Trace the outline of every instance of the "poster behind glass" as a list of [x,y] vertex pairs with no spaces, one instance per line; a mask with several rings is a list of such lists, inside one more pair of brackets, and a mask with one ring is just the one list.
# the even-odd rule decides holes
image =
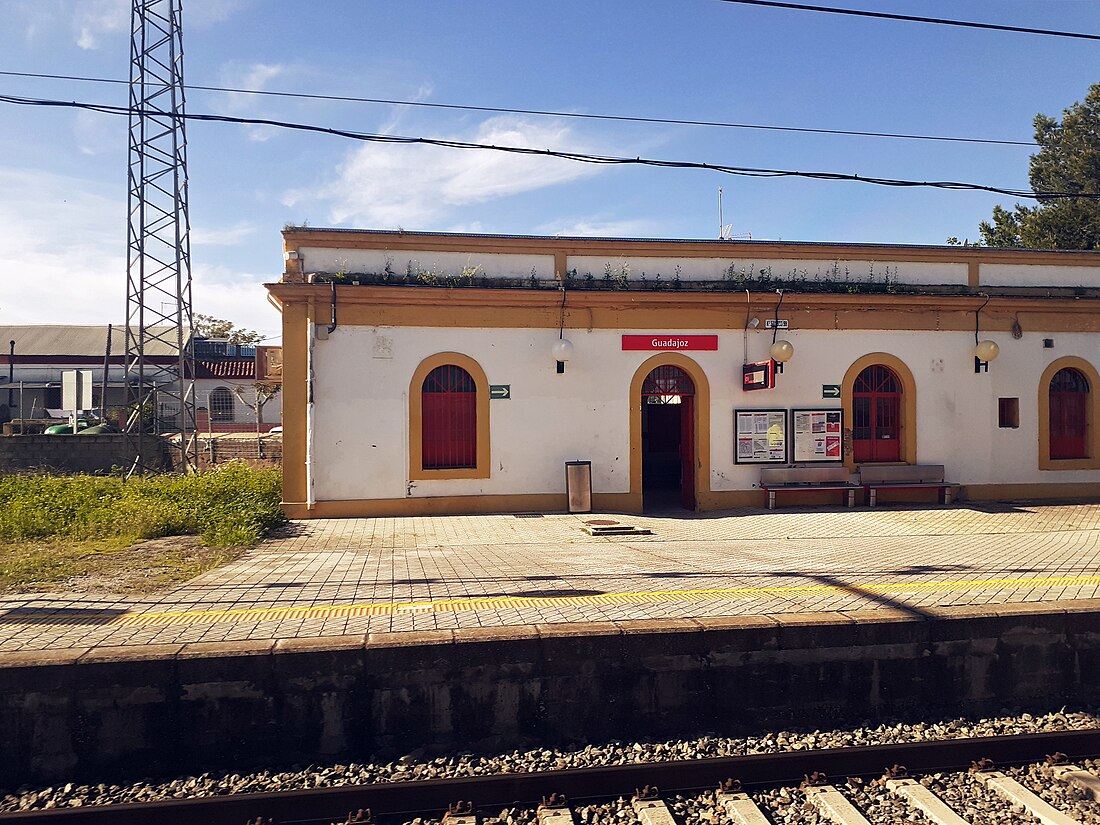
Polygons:
[[792,455],[792,463],[825,462],[839,462],[843,460],[843,414],[841,409],[791,409]]
[[735,443],[735,464],[781,464],[787,462],[788,442],[787,411],[783,409],[743,409],[734,411]]

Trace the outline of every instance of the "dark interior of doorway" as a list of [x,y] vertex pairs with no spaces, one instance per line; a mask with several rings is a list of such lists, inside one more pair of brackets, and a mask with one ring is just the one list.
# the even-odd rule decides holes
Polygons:
[[682,470],[681,449],[682,428],[681,419],[682,403],[649,403],[651,398],[643,398],[642,413],[642,461],[643,505],[646,512],[681,510]]

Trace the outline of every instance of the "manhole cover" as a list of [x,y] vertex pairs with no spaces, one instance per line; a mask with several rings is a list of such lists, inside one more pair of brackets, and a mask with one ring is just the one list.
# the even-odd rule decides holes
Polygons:
[[614,525],[619,523],[614,520],[603,519],[587,520],[585,524],[592,526],[609,526]]

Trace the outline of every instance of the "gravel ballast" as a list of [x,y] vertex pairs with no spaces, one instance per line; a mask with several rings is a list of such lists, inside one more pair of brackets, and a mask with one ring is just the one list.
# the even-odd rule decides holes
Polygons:
[[[1089,709],[1035,715],[1028,713],[980,719],[959,718],[927,722],[882,724],[827,731],[780,731],[745,737],[704,736],[698,739],[639,743],[611,742],[568,750],[546,748],[493,755],[455,754],[426,759],[423,753],[413,752],[393,761],[312,766],[301,769],[221,775],[205,774],[162,781],[143,781],[130,784],[68,785],[44,788],[22,788],[0,791],[0,811],[20,811],[99,804],[146,801],[251,792],[266,792],[383,782],[554,770],[645,762],[927,741],[984,736],[1007,735],[1100,727],[1100,718]],[[857,804],[872,813],[882,807],[884,817],[894,811],[894,801],[885,799],[873,783],[854,786],[863,801]],[[816,814],[807,809],[801,822],[814,823]],[[994,813],[989,825],[1003,825],[1003,816]],[[902,803],[906,818],[893,821],[922,821],[908,818],[912,811]],[[944,787],[961,794],[962,790],[944,780]],[[771,807],[771,796],[762,796]]]

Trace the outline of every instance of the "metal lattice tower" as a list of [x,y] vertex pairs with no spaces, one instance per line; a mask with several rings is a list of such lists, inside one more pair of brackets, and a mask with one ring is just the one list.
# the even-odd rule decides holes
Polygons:
[[181,0],[132,0],[129,136],[129,199],[125,373],[128,419],[125,429],[137,457],[134,469],[141,472],[161,466],[160,436],[169,440],[179,469],[190,470],[197,466],[195,415],[192,292],[187,188]]

